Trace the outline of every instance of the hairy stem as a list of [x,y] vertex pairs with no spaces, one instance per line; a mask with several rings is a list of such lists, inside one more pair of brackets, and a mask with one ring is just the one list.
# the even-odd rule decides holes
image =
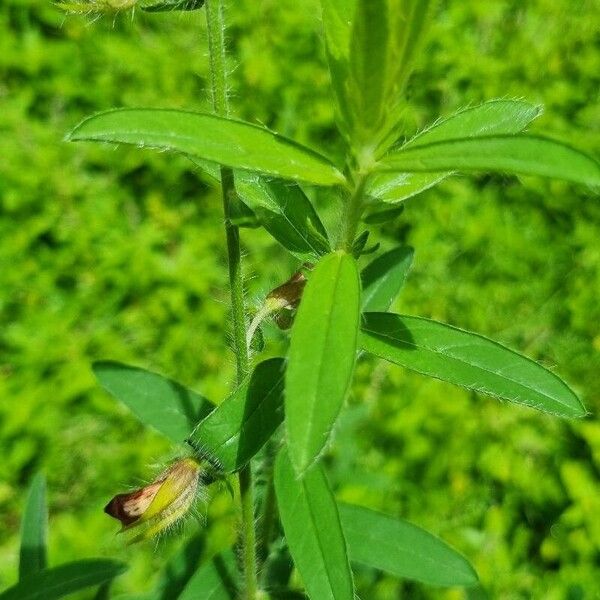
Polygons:
[[358,178],[353,192],[344,208],[342,219],[341,228],[337,246],[340,249],[348,253],[352,252],[353,243],[355,238],[362,213],[363,212],[364,192],[366,177],[361,175]]
[[[249,370],[249,361],[246,343],[246,330],[239,229],[231,223],[231,204],[236,194],[232,169],[220,167],[226,235],[234,346],[236,360],[238,384],[244,379]],[[227,90],[227,77],[226,56],[224,35],[225,31],[223,11],[223,0],[205,0],[206,11],[213,106],[216,113],[225,116],[229,113]],[[252,468],[250,463],[238,473],[242,524],[241,531],[243,564],[246,600],[255,600],[257,595],[257,577],[256,538],[254,518],[254,490]]]

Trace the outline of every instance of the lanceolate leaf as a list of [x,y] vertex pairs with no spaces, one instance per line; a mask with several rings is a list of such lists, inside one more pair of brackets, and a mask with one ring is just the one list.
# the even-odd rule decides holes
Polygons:
[[225,552],[214,557],[200,567],[188,582],[181,594],[177,598],[181,600],[236,600],[239,596],[235,557],[232,552]]
[[499,398],[522,404],[562,417],[583,417],[587,412],[573,391],[555,375],[537,363],[487,338],[427,319],[387,313],[368,313],[364,315],[360,345],[366,351],[392,362],[423,374]]
[[[415,147],[437,142],[494,135],[507,135],[521,133],[541,112],[541,107],[520,100],[493,100],[480,105],[464,109],[445,119],[440,120],[421,132],[404,144],[403,148]],[[370,180],[367,191],[372,196],[388,202],[398,202],[413,196],[439,183],[452,174],[452,172],[414,173],[379,173]]]
[[251,376],[230,396],[225,400],[194,429],[188,441],[198,450],[207,452],[210,456],[218,460],[220,467],[229,472],[238,470],[248,462],[265,444],[283,420],[284,361],[280,358],[273,358],[258,364]]
[[352,106],[356,143],[370,143],[383,124],[386,106],[386,98],[389,25],[388,5],[387,0],[357,0],[357,8],[353,23],[350,47],[350,102]]
[[416,147],[449,140],[482,137],[487,136],[519,134],[534,120],[541,114],[542,110],[541,106],[518,100],[493,100],[477,106],[466,108],[445,119],[440,120],[416,135],[404,144],[402,148]]
[[313,259],[329,252],[331,249],[326,231],[313,206],[299,186],[294,183],[277,180],[271,180],[246,174],[236,178],[236,188],[239,194],[254,212],[267,231],[289,251],[302,260]]
[[20,581],[46,568],[47,549],[46,545],[48,513],[46,503],[46,487],[44,474],[38,473],[33,479],[30,487],[21,527],[21,539],[19,569],[19,577]]
[[414,251],[411,247],[400,246],[376,258],[361,272],[362,288],[362,308],[363,312],[387,311],[397,296],[401,289],[412,263]]
[[345,253],[337,252],[325,257],[317,264],[308,281],[292,329],[286,378],[286,426],[290,457],[298,474],[303,473],[317,458],[325,446],[350,386],[354,369],[360,308],[360,282],[355,260]]
[[[311,202],[296,183],[288,181],[268,179],[249,172],[236,171],[235,176],[236,191],[238,195],[239,212],[244,226],[252,225],[253,221],[262,226],[291,253],[301,260],[313,259],[330,251],[330,244],[326,230]],[[219,167],[213,163],[196,159],[191,160],[214,180],[219,182]]]
[[199,419],[207,415],[214,406],[209,400],[177,383],[158,374],[140,368],[129,366],[113,361],[100,361],[93,364],[93,370],[101,386],[114,397],[126,405],[142,423],[155,429],[176,443],[181,443],[188,436]]
[[348,136],[351,122],[348,105],[349,95],[347,86],[349,75],[349,56],[351,29],[356,6],[356,0],[321,0],[322,14],[325,41],[332,86],[338,109],[340,130]]
[[425,26],[431,3],[431,0],[387,0],[390,12],[390,29],[389,58],[390,72],[388,78],[388,97],[391,102],[398,103],[403,89],[412,70],[414,58],[422,42]]
[[331,162],[315,152],[264,128],[248,123],[214,115],[176,110],[144,109],[117,109],[92,116],[81,122],[69,135],[67,139],[73,141],[95,141],[134,144],[138,146],[177,151],[191,156],[234,168],[258,172],[286,179],[299,180],[322,185],[344,184],[344,177]]
[[55,600],[77,591],[109,581],[124,572],[128,568],[125,564],[117,561],[104,559],[89,559],[68,563],[55,568],[42,570],[30,575],[19,583],[0,594],[0,600]]
[[346,546],[335,501],[331,491],[325,474],[320,465],[315,465],[298,480],[284,448],[279,454],[276,461],[274,480],[280,515],[287,543],[295,564],[301,576],[309,597],[315,600],[354,600],[352,577],[348,560]]
[[453,140],[410,147],[391,153],[379,163],[379,169],[387,171],[415,172],[453,170],[468,172],[485,171],[495,171],[525,175],[537,175],[595,186],[600,185],[600,165],[592,158],[564,144],[540,137],[530,136],[512,136],[493,136]]
[[403,520],[394,518],[362,507],[339,503],[338,507],[351,561],[384,571],[401,578],[414,580],[437,586],[471,586],[478,582],[477,574],[467,560],[443,541],[424,530]]

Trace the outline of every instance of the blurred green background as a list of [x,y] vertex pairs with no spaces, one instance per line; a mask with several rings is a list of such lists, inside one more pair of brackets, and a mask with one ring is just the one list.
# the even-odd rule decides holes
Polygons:
[[[159,435],[147,430],[94,384],[90,363],[108,357],[160,371],[219,401],[233,380],[234,364],[228,348],[226,271],[219,198],[186,159],[132,148],[66,144],[62,135],[89,113],[115,106],[208,107],[206,44],[203,13],[68,18],[46,0],[1,0],[0,11],[0,590],[16,580],[19,524],[26,487],[34,473],[42,468],[49,480],[51,565],[91,555],[124,558],[132,567],[116,586],[117,591],[146,591],[182,537],[126,549],[102,508],[111,495],[152,477],[155,467],[175,452]],[[600,407],[600,200],[581,187],[531,178],[483,177],[454,179],[409,201],[402,219],[374,233],[386,248],[403,241],[417,248],[414,268],[396,308],[486,334],[556,369],[581,395],[592,417],[570,423],[483,397],[379,363],[360,363],[358,380],[331,452],[330,471],[340,497],[402,516],[442,536],[472,560],[491,598],[600,599],[600,425],[595,417]],[[410,106],[406,113],[407,134],[462,106],[497,97],[523,97],[547,108],[532,129],[571,142],[600,158],[600,13],[597,0],[467,0],[442,2],[429,36],[431,41],[409,86]],[[315,0],[232,0],[228,10],[233,102],[237,114],[335,154],[338,149]],[[262,231],[243,231],[250,305],[293,272],[295,261]],[[364,600],[467,598],[461,590],[441,590],[403,583],[367,570],[357,572],[358,593]],[[219,493],[207,510],[207,556],[233,540],[235,511],[225,493]]]

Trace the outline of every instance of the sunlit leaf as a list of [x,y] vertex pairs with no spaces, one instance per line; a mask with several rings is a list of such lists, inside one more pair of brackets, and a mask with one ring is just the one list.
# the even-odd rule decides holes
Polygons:
[[[541,107],[519,100],[493,100],[480,105],[464,109],[447,118],[442,119],[420,132],[404,144],[403,148],[414,147],[459,138],[461,139],[494,135],[507,135],[521,133],[542,111]],[[454,172],[414,173],[379,173],[370,179],[367,189],[367,194],[387,202],[400,202],[432,187],[449,177]]]
[[482,336],[427,319],[387,313],[366,313],[363,320],[360,344],[365,351],[420,373],[502,399],[532,407],[545,412],[565,417],[583,417],[587,412],[574,392],[559,378],[541,365],[505,347]]
[[437,586],[469,586],[477,584],[479,578],[470,563],[460,554],[440,539],[426,531],[408,522],[358,506],[339,503],[338,508],[351,561],[383,571],[404,579],[410,579]]
[[536,175],[595,186],[600,185],[600,165],[592,158],[564,144],[540,137],[530,136],[490,136],[470,139],[463,139],[439,142],[402,149],[389,154],[379,164],[380,169],[386,171],[418,172],[452,170],[467,172],[494,171],[524,175]]
[[100,361],[93,364],[93,370],[101,386],[114,397],[125,404],[142,423],[155,429],[176,443],[181,443],[190,433],[198,421],[209,413],[214,406],[209,400],[173,381],[153,372],[112,361]]
[[89,117],[80,123],[66,138],[71,141],[94,141],[133,144],[142,147],[174,151],[234,168],[258,172],[286,179],[299,180],[322,185],[344,184],[344,177],[331,162],[315,152],[267,129],[245,122],[208,114],[166,109],[116,109]]
[[361,272],[362,288],[362,308],[363,312],[387,311],[399,293],[412,264],[414,250],[407,246],[400,246],[377,257]]
[[226,471],[236,471],[246,464],[265,444],[283,420],[283,412],[284,360],[279,358],[273,358],[258,364],[246,381],[226,399],[195,428],[189,439],[190,443],[200,451],[206,452],[212,457],[218,460],[220,466]]
[[54,568],[41,570],[29,575],[26,579],[21,580],[18,584],[0,593],[0,600],[55,600],[89,587],[99,585],[116,577],[125,571],[128,567],[122,562],[105,559],[89,559],[68,563]]
[[416,147],[449,140],[502,135],[518,134],[527,128],[542,112],[542,107],[520,100],[492,100],[476,106],[465,108],[450,116],[437,122],[421,131],[403,145],[403,148]]
[[325,474],[320,465],[316,464],[306,472],[302,478],[298,480],[284,448],[277,457],[275,468],[275,485],[280,515],[288,547],[310,598],[321,600],[354,600],[352,577],[348,560],[346,546],[335,501]]
[[349,95],[348,90],[350,38],[353,18],[356,8],[356,0],[321,0],[322,15],[325,43],[333,91],[338,111],[338,123],[342,132],[349,136],[351,120],[348,107]]
[[389,24],[387,0],[357,0],[356,14],[353,21],[350,45],[350,95],[349,104],[352,106],[355,142],[361,144],[371,143],[385,122],[387,73]]
[[298,474],[304,472],[324,449],[334,424],[351,384],[355,361],[360,308],[360,280],[355,260],[349,255],[339,252],[325,256],[317,265],[308,280],[292,329],[286,378],[285,402],[286,410],[286,426],[290,457]]
[[38,473],[32,480],[23,516],[21,527],[20,557],[19,566],[19,579],[22,581],[32,575],[46,568],[47,556],[47,550],[46,545],[48,513],[46,502],[46,486],[44,474]]

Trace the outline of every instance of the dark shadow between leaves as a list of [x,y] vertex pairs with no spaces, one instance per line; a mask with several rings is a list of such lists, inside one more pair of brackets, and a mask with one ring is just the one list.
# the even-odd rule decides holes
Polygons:
[[217,555],[212,560],[213,565],[221,580],[230,600],[236,600],[238,597],[238,590],[236,584],[235,578],[231,571],[232,564],[227,564],[222,555]]
[[188,421],[191,431],[198,422],[206,417],[215,407],[213,403],[207,399],[172,380],[167,380],[173,391],[177,396],[179,400],[181,409]]
[[364,333],[389,345],[404,350],[416,350],[416,344],[412,335],[402,319],[401,315],[390,313],[378,313],[364,313],[361,326]]
[[258,452],[271,436],[283,420],[284,361],[280,358],[274,358],[258,364],[251,376],[248,386],[239,438],[237,457],[237,464],[241,466],[246,463]]
[[160,595],[158,596],[160,600],[170,600],[179,596],[187,584],[198,568],[199,559],[205,547],[205,535],[203,533],[192,538],[185,546],[175,561],[170,561],[164,570],[160,584]]

